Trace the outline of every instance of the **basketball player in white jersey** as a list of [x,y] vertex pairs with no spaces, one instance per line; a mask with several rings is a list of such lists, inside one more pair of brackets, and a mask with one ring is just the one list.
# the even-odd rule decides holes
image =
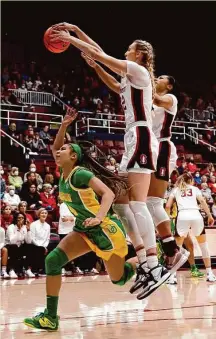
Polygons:
[[192,175],[188,173],[184,173],[183,175],[179,177],[177,181],[176,186],[171,193],[168,200],[166,207],[170,209],[175,201],[176,201],[178,212],[176,223],[176,231],[177,235],[176,240],[178,245],[182,246],[183,243],[188,234],[190,229],[191,229],[198,242],[200,249],[202,253],[202,257],[206,268],[207,276],[207,281],[211,282],[215,282],[216,278],[212,271],[211,266],[211,260],[207,242],[206,237],[204,223],[203,218],[199,210],[198,201],[208,217],[208,224],[213,226],[214,220],[209,209],[201,192],[197,187],[193,186],[193,179]]
[[[156,166],[158,151],[158,142],[152,131],[152,120],[151,115],[152,103],[152,99],[154,91],[154,55],[152,46],[148,42],[140,40],[135,40],[129,47],[125,54],[126,60],[120,60],[110,56],[103,52],[100,47],[91,40],[88,40],[86,35],[78,29],[74,29],[74,25],[66,24],[55,25],[56,30],[51,34],[50,38],[54,41],[56,40],[67,41],[82,51],[84,57],[98,61],[106,66],[117,74],[121,75],[122,79],[121,83],[109,74],[100,66],[96,64],[95,69],[100,78],[104,81],[109,88],[120,95],[125,114],[126,128],[126,132],[124,140],[125,146],[125,151],[121,165],[121,170],[128,173],[129,199],[128,207],[136,225],[131,233],[136,233],[136,239],[142,247],[138,257],[146,276],[143,276],[143,290],[138,294],[137,299],[143,299],[149,295],[170,277],[170,273],[162,266],[158,264],[155,233],[153,221],[146,204],[146,200],[148,192],[152,172],[156,170]],[[71,36],[67,30],[71,30],[75,32],[80,39]]]
[[176,270],[186,262],[190,253],[182,248],[181,253],[171,232],[170,219],[164,208],[164,198],[170,176],[170,175],[176,166],[177,155],[176,148],[170,139],[171,137],[171,128],[177,112],[177,100],[176,96],[172,94],[175,86],[175,80],[172,76],[164,75],[156,78],[156,92],[154,98],[152,121],[152,129],[159,143],[159,153],[157,161],[157,171],[151,174],[151,181],[148,194],[147,203],[148,208],[152,216],[155,225],[161,237],[163,250],[167,257],[167,268],[171,269],[174,266]]

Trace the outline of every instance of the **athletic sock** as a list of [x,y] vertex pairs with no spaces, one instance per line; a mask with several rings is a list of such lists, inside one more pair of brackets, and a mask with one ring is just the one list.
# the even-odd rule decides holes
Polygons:
[[59,297],[57,296],[47,296],[47,309],[48,313],[52,318],[56,318],[57,314],[58,303]]
[[158,265],[158,259],[156,255],[149,255],[151,256],[147,256],[147,266],[151,269]]
[[207,275],[208,274],[212,273],[212,268],[210,267],[208,268],[206,268]]

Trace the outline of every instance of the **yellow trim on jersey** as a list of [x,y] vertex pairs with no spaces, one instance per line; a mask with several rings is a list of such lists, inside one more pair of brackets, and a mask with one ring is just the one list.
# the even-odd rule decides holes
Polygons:
[[72,199],[70,194],[69,193],[59,192],[59,196],[62,201],[71,202],[72,202]]
[[73,215],[76,216],[78,215],[78,213],[74,208],[69,205],[67,205],[68,208]]

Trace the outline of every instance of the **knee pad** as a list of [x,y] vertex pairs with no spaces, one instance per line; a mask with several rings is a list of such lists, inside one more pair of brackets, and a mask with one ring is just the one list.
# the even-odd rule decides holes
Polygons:
[[121,280],[116,281],[112,281],[112,283],[117,285],[122,286],[126,284],[126,282],[130,280],[135,273],[135,271],[133,267],[130,263],[126,262],[124,265],[124,271],[123,276],[119,279]]
[[133,232],[134,227],[133,226],[134,222],[136,227],[136,223],[133,212],[131,210],[129,204],[113,204],[112,206],[113,210],[119,217],[125,228],[127,232],[128,233]]
[[55,248],[52,252],[50,252],[48,256],[46,258],[45,262],[46,274],[51,276],[60,275],[61,273],[61,269],[69,260],[67,256],[64,252],[64,251],[59,248]]
[[150,213],[145,202],[139,201],[130,201],[129,205],[134,214],[134,215],[140,235],[142,238],[144,246],[146,250],[153,248],[156,248],[156,240],[154,224]]
[[202,254],[202,258],[210,258],[210,254],[208,244],[209,243],[205,242],[203,243],[199,243],[199,246],[201,250]]
[[156,227],[163,222],[168,221],[170,221],[170,219],[164,208],[164,199],[157,197],[147,197],[147,206],[152,217],[155,227]]

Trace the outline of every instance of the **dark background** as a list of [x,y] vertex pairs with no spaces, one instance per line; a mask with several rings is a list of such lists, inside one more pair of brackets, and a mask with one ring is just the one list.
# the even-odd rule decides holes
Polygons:
[[[80,55],[73,47],[60,55],[53,54],[46,50],[42,42],[44,32],[51,24],[66,21],[77,25],[99,43],[105,52],[119,58],[123,58],[128,46],[133,40],[140,38],[151,42],[155,49],[156,59],[156,74],[173,74],[183,86],[209,87],[216,81],[216,33],[215,22],[216,4],[212,2],[139,2],[132,1],[126,2],[77,2],[73,1],[67,2],[33,2],[2,2],[2,59],[9,58],[16,58],[20,60],[42,62],[46,64],[51,64],[57,68],[63,65],[72,65]],[[11,56],[7,54],[8,43],[16,53]]]

